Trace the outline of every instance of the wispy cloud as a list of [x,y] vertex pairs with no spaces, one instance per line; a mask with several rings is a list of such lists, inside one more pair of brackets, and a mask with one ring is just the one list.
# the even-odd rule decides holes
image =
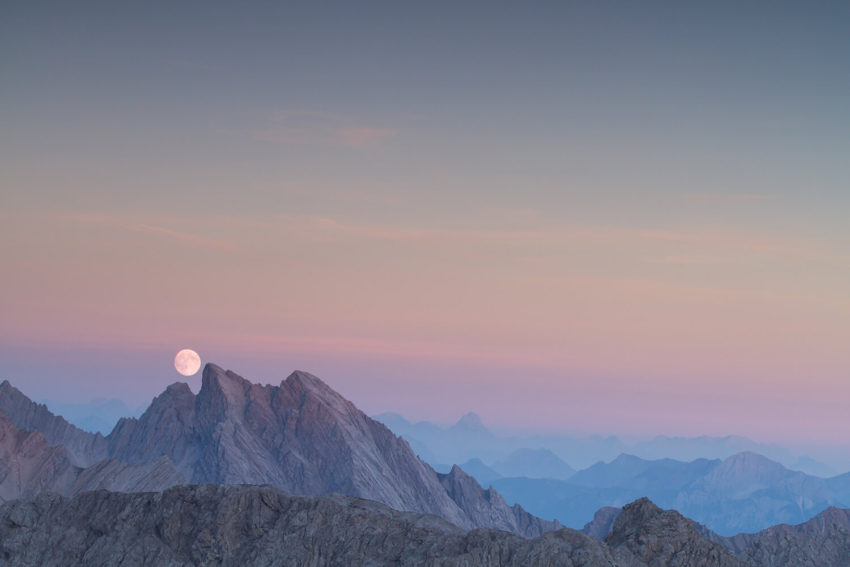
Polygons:
[[326,146],[341,146],[353,148],[362,148],[377,145],[397,135],[394,129],[363,124],[355,120],[331,114],[318,112],[287,112],[274,115],[266,126],[249,130],[248,133],[253,139],[276,143],[299,145]]
[[725,204],[748,203],[765,201],[777,198],[771,194],[747,193],[700,192],[683,193],[682,197],[685,201],[696,204]]
[[203,237],[198,235],[144,222],[140,222],[117,216],[85,214],[68,214],[63,217],[75,222],[117,229],[126,231],[160,235],[165,236],[196,247],[237,254],[243,254],[244,250],[234,245],[224,241]]
[[406,227],[348,222],[327,216],[293,214],[278,216],[288,231],[304,241],[319,242],[345,241],[354,237],[378,241],[405,242],[467,250],[477,246],[479,250],[491,245],[506,255],[509,248],[521,256],[528,253],[535,257],[549,250],[561,252],[567,249],[607,250],[609,254],[630,256],[640,263],[708,265],[745,262],[759,258],[797,262],[811,262],[834,266],[848,263],[846,256],[825,240],[801,235],[791,236],[763,231],[704,228],[681,230],[658,229],[654,230],[627,227],[566,225],[535,217],[536,222],[520,226],[506,226],[494,228],[446,228]]

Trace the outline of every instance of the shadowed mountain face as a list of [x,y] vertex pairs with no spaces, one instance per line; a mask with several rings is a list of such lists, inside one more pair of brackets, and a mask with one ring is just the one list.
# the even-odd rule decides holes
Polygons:
[[[183,382],[169,386],[139,419],[122,419],[107,438],[82,432],[30,401],[5,382],[6,396],[0,403],[33,429],[47,428],[60,448],[64,439],[70,439],[77,448],[94,447],[100,460],[80,449],[76,462],[93,464],[75,472],[74,481],[42,486],[66,495],[99,487],[125,491],[160,490],[183,482],[226,484],[269,484],[293,493],[315,496],[334,492],[376,500],[397,509],[435,514],[463,528],[494,527],[532,537],[560,526],[556,523],[540,521],[516,506],[511,508],[493,491],[484,491],[475,481],[458,470],[449,476],[454,492],[448,491],[436,473],[413,453],[407,443],[371,419],[313,375],[296,371],[278,386],[255,384],[209,363],[204,370],[201,389],[196,397]],[[21,497],[35,493],[20,490]]]
[[70,424],[63,418],[52,414],[45,405],[35,403],[11,385],[8,381],[4,380],[0,385],[0,410],[18,430],[39,431],[50,445],[63,445],[67,451],[70,461],[77,466],[88,466],[107,457],[107,443],[102,435],[89,433]]

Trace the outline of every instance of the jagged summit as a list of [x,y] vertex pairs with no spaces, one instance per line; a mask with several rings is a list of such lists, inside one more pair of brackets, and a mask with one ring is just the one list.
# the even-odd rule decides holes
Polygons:
[[616,559],[624,565],[645,564],[654,567],[681,565],[697,567],[747,567],[747,563],[737,558],[728,550],[720,544],[706,539],[698,525],[672,510],[663,510],[645,497],[624,506],[613,522],[613,526],[604,541],[611,549]]
[[[82,432],[32,402],[9,385],[0,389],[0,411],[6,403],[12,410],[9,420],[20,428],[15,416],[30,425],[27,429],[58,431],[52,438],[45,434],[51,443],[62,444],[68,439],[81,448],[81,457],[90,459],[75,486],[89,489],[104,487],[113,490],[159,490],[185,482],[196,484],[268,484],[295,494],[314,496],[337,493],[379,501],[399,510],[435,514],[462,528],[495,527],[527,536],[538,536],[553,526],[515,506],[509,508],[495,491],[486,491],[458,468],[448,482],[458,490],[448,491],[434,470],[415,455],[408,443],[368,416],[316,376],[298,369],[277,386],[255,383],[209,362],[204,368],[199,392],[195,396],[185,382],[170,384],[139,418],[122,418],[107,438]],[[101,443],[95,456],[82,449],[95,442]],[[77,490],[63,485],[57,491],[71,495]],[[62,427],[82,437],[67,434]]]

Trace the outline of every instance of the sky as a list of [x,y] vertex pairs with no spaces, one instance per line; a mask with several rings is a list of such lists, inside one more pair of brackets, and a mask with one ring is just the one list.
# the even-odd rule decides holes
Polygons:
[[553,431],[691,435],[739,434],[770,441],[843,442],[850,431],[850,51],[850,4],[843,2],[250,2],[4,3],[0,13],[0,375],[33,398],[78,402],[116,396],[135,408],[181,378],[172,367],[174,352],[185,347],[256,382],[277,383],[297,368],[313,372],[370,414],[394,410],[409,418],[448,422],[474,410],[491,426]]

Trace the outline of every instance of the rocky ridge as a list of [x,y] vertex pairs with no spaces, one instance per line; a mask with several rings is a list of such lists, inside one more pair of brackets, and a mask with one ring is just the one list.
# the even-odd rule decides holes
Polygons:
[[[463,530],[435,516],[397,511],[377,502],[339,495],[317,497],[293,496],[271,486],[185,485],[154,493],[89,492],[68,498],[44,492],[33,501],[20,500],[0,505],[0,563],[11,566],[130,566],[165,565],[176,567],[193,565],[238,566],[307,565],[318,567],[334,565],[366,566],[413,565],[450,567],[496,565],[506,567],[540,565],[574,567],[786,567],[812,565],[835,567],[844,563],[824,559],[811,545],[783,554],[782,548],[762,557],[737,557],[717,542],[704,538],[697,525],[674,511],[663,511],[644,498],[625,506],[603,542],[566,527],[529,540],[505,531],[488,529]],[[825,516],[819,523],[787,528],[801,535],[823,534],[829,518]],[[838,522],[845,523],[847,511],[834,511],[826,516],[844,515]]]
[[[78,430],[40,404],[35,404],[5,381],[0,387],[0,411],[7,408],[10,426],[49,432],[39,451],[64,453],[72,466],[67,474],[25,483],[9,489],[9,496],[28,498],[45,489],[68,495],[99,488],[121,491],[163,490],[178,484],[268,484],[295,494],[314,496],[337,493],[375,500],[399,510],[435,514],[464,529],[486,527],[507,530],[530,538],[561,526],[536,518],[517,506],[510,506],[493,490],[483,490],[476,481],[459,470],[441,478],[413,453],[408,443],[374,421],[316,377],[297,370],[277,386],[256,384],[210,363],[204,369],[201,389],[196,396],[184,382],[170,385],[139,418],[122,419],[106,438]],[[16,461],[14,450],[0,460],[0,467]],[[72,454],[63,441],[76,447]]]

